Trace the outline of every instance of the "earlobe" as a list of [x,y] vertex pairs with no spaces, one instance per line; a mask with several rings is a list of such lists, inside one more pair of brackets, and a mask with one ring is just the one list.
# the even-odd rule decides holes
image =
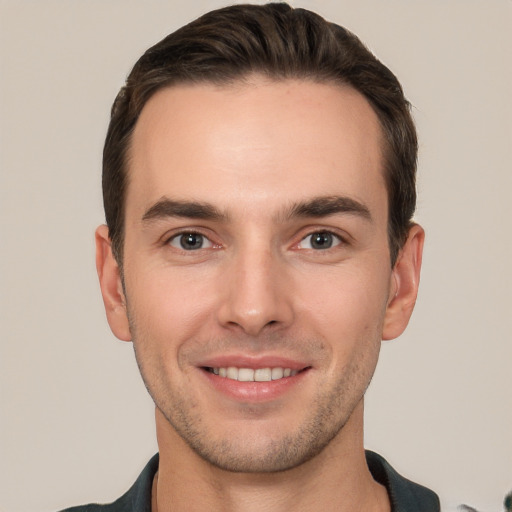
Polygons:
[[399,254],[392,272],[392,279],[390,296],[387,307],[384,323],[382,338],[386,340],[394,339],[403,333],[408,323],[415,305],[419,285],[423,246],[424,242],[424,230],[419,225],[414,224],[409,231],[407,239]]
[[96,266],[102,295],[108,322],[114,335],[121,340],[126,341],[131,341],[131,337],[126,309],[125,299],[122,284],[119,266],[113,255],[107,225],[102,225],[97,228],[95,235],[96,249]]

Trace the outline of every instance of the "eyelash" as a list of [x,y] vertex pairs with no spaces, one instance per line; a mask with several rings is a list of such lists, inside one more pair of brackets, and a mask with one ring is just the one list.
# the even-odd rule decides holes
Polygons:
[[210,247],[204,247],[202,246],[195,250],[204,249],[215,248],[220,247],[212,241],[208,236],[196,230],[191,229],[189,230],[183,230],[179,232],[172,235],[165,240],[165,245],[168,245],[185,252],[194,252],[194,249],[187,249],[182,246],[180,247],[172,245],[172,242],[177,241],[181,238],[185,236],[194,236],[201,237],[203,241],[207,241],[210,245]]
[[[191,229],[189,230],[183,230],[166,238],[164,244],[185,252],[195,252],[198,250],[205,249],[220,248],[220,244],[215,244],[208,236],[197,230]],[[293,245],[293,248],[301,250],[300,245],[307,239],[316,235],[320,235],[327,238],[327,243],[328,247],[314,247],[312,246],[302,249],[317,252],[323,252],[337,247],[340,245],[347,245],[348,243],[346,239],[340,235],[328,229],[316,229],[307,232],[300,240],[299,242]],[[181,248],[177,245],[181,237],[188,236],[186,235],[201,237],[202,241],[201,246],[196,249],[192,248],[184,248],[180,242]],[[204,247],[204,240],[210,245],[208,247]],[[311,245],[315,242],[309,241]],[[172,244],[176,241],[176,245]]]
[[[330,250],[335,248],[341,245],[347,245],[348,243],[346,239],[340,235],[330,230],[326,229],[316,229],[310,231],[304,236],[301,239],[294,247],[299,248],[300,245],[309,238],[311,238],[310,245],[314,243],[312,238],[316,235],[320,235],[324,237],[328,237],[328,247],[316,247],[301,248],[304,250],[308,250],[318,252],[322,252]],[[329,243],[330,238],[330,245]]]

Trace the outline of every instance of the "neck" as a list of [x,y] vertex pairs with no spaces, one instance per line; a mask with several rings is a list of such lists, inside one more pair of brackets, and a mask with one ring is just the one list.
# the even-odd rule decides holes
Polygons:
[[319,455],[295,468],[277,473],[233,473],[215,467],[197,455],[181,438],[158,410],[156,414],[158,442],[160,451],[159,471],[153,487],[153,512],[191,512],[208,510],[214,512],[282,512],[293,510],[304,512],[324,510],[351,511],[390,511],[386,489],[373,480],[366,463],[363,445],[363,407],[361,402],[356,408],[346,425]]

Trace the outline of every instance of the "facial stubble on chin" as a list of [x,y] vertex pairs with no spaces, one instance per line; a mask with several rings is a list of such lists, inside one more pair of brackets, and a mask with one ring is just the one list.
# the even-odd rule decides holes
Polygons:
[[[265,473],[280,472],[292,469],[305,463],[321,453],[342,430],[363,397],[372,377],[377,360],[371,361],[372,353],[360,353],[358,359],[349,363],[334,386],[327,390],[318,392],[314,400],[305,406],[313,408],[300,425],[295,425],[291,432],[281,434],[265,441],[263,450],[260,443],[250,437],[249,432],[243,440],[234,440],[232,432],[228,432],[220,439],[213,439],[209,434],[208,427],[202,417],[199,405],[190,398],[185,396],[178,390],[171,390],[159,376],[165,375],[162,362],[155,358],[148,367],[138,347],[137,338],[134,334],[134,346],[136,359],[145,385],[155,404],[169,424],[190,448],[206,462],[225,471],[243,473]],[[160,364],[160,371],[150,371],[149,367],[155,368]],[[132,334],[136,333],[135,327],[131,321]],[[247,446],[254,446],[253,450],[247,450]]]
[[[185,406],[179,399],[173,408],[158,407],[168,422],[195,453],[212,465],[224,471],[242,473],[272,473],[290,470],[307,462],[320,454],[342,430],[359,401],[358,399],[348,407],[344,402],[344,393],[347,389],[341,381],[336,391],[329,395],[320,395],[316,401],[317,406],[315,414],[310,415],[302,425],[297,425],[294,431],[269,440],[265,444],[265,449],[255,448],[250,452],[244,452],[243,447],[255,445],[249,437],[245,438],[242,447],[240,442],[234,442],[228,431],[222,440],[210,441],[206,429],[202,428],[201,416],[186,413],[194,409],[194,405]],[[338,393],[333,401],[332,394]],[[343,409],[347,411],[340,416]]]

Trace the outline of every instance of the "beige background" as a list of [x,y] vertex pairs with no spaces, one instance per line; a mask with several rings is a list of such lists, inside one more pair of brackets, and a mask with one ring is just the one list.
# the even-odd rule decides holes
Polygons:
[[[208,9],[222,5],[223,1],[134,0],[0,0],[0,154],[1,334],[0,373],[0,510],[4,512],[49,511],[80,502],[112,500],[127,489],[154,450],[153,411],[134,363],[131,345],[114,340],[104,318],[93,262],[93,229],[103,218],[100,197],[101,150],[111,102],[136,57],[164,35]],[[356,32],[400,78],[412,103],[421,138],[418,218],[428,234],[421,293],[414,318],[404,337],[384,345],[380,365],[368,395],[366,445],[386,456],[399,471],[437,490],[446,504],[463,500],[484,511],[499,511],[504,494],[512,488],[512,204],[512,2],[508,0],[299,0],[294,4],[309,7]]]

